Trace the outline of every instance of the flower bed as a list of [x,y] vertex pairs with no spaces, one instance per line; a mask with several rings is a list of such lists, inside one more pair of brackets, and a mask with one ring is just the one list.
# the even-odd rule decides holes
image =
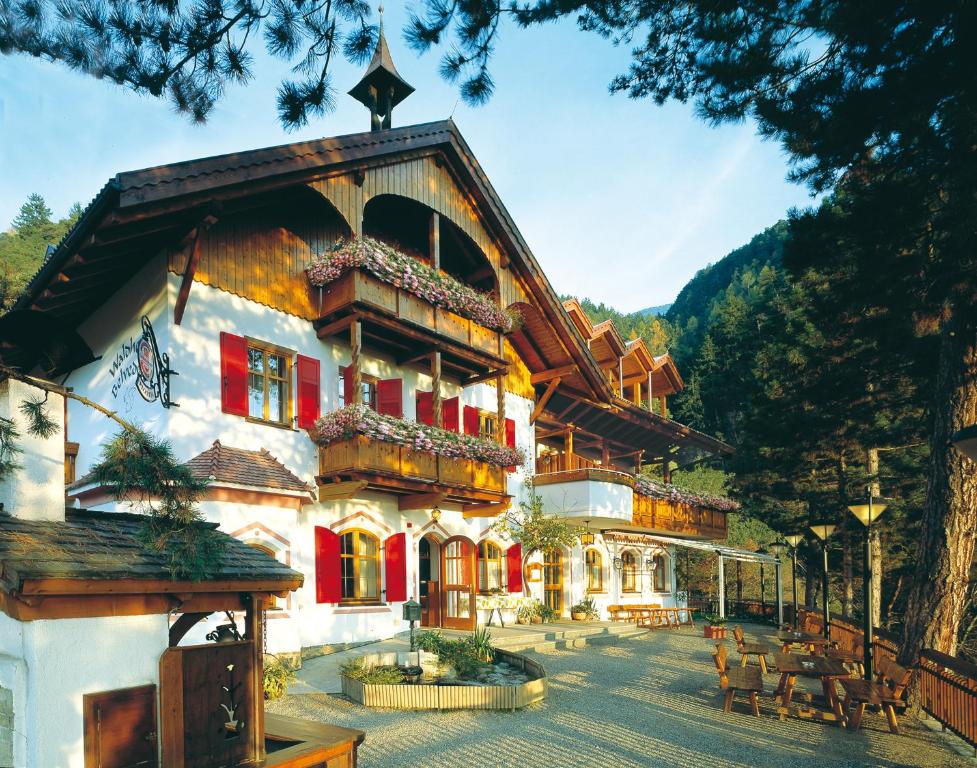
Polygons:
[[664,500],[675,503],[680,503],[701,508],[725,512],[737,511],[740,505],[731,499],[699,493],[670,484],[660,482],[641,476],[636,476],[633,489],[638,493],[651,498]]
[[314,442],[321,447],[361,435],[373,440],[392,443],[411,449],[444,457],[473,460],[499,467],[515,466],[521,464],[524,459],[521,451],[500,444],[490,439],[457,433],[416,422],[379,414],[366,406],[357,404],[329,413],[317,420],[310,433]]
[[418,296],[433,304],[470,319],[486,327],[506,333],[513,329],[513,316],[503,309],[489,296],[373,238],[363,237],[341,241],[327,253],[317,257],[307,268],[308,279],[313,286],[321,287],[336,280],[349,269],[363,268],[381,280]]

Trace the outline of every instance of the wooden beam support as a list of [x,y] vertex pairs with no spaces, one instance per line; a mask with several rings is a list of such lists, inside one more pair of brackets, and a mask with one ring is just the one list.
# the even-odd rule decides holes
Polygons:
[[440,270],[440,215],[436,212],[432,212],[429,221],[429,252],[432,268],[437,271]]
[[410,351],[403,357],[396,358],[396,362],[398,366],[403,366],[416,363],[422,360],[429,360],[431,356],[437,349],[433,347],[427,347],[422,351]]
[[323,339],[340,333],[346,331],[357,318],[357,315],[351,315],[337,319],[318,328],[316,332],[318,338]]
[[443,492],[403,495],[398,500],[398,511],[424,510],[428,510],[443,503],[447,495]]
[[179,618],[171,626],[169,632],[169,646],[172,647],[177,645],[192,627],[211,614],[208,612],[198,612],[194,613],[186,613],[180,614]]
[[362,350],[362,325],[360,319],[354,319],[349,328],[350,337],[351,357],[350,370],[352,379],[351,390],[355,402],[360,402],[362,389],[362,374],[360,362],[360,357]]
[[472,385],[500,377],[504,378],[508,373],[508,367],[506,367],[484,372],[486,373],[473,375],[465,378],[463,382],[464,386]]
[[442,366],[442,356],[440,351],[436,350],[431,353],[432,395],[432,420],[435,427],[441,428],[443,425],[443,413],[441,392]]
[[539,416],[543,411],[562,380],[562,376],[551,379],[546,389],[535,405],[530,417],[530,424],[534,424]]
[[341,482],[319,485],[317,497],[318,501],[340,500],[352,498],[367,487],[367,481],[363,480],[353,480]]
[[467,505],[463,507],[462,512],[465,519],[475,518],[494,517],[507,511],[511,505],[511,498],[505,501],[496,503]]
[[189,297],[191,288],[200,259],[202,226],[198,226],[194,231],[191,248],[182,277],[181,285],[176,300],[174,311],[174,324],[180,326]]
[[551,369],[532,374],[530,380],[533,385],[545,383],[557,377],[563,377],[571,375],[577,371],[577,365],[571,364]]

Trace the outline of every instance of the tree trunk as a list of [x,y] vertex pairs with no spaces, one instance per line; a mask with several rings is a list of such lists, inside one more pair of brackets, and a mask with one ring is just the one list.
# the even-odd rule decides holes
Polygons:
[[815,609],[818,589],[820,585],[820,579],[818,575],[820,571],[821,566],[817,556],[816,548],[810,545],[807,549],[807,554],[805,566],[805,597],[804,604],[810,610]]
[[[878,526],[871,531],[871,546],[872,580],[871,588],[872,608],[872,620],[873,626],[880,626],[882,598],[882,580],[884,563],[882,556],[881,536]],[[879,450],[874,447],[867,450],[867,471],[869,478],[871,495],[875,498],[880,498],[882,494],[879,479]]]
[[926,497],[922,513],[913,579],[907,601],[899,659],[901,665],[913,664],[922,648],[930,648],[952,655],[956,652],[959,627],[965,605],[977,524],[977,463],[968,459],[948,442],[953,432],[977,422],[977,309],[960,306],[942,330],[931,411],[932,425]]
[[850,528],[846,519],[842,532],[842,614],[848,617],[852,617],[854,591],[853,582],[852,538]]

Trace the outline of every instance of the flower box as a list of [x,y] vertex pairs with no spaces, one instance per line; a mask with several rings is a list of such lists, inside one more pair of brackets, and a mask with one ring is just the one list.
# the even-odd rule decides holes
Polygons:
[[708,639],[725,639],[727,635],[727,629],[725,625],[719,626],[706,624],[704,627],[704,637]]
[[[340,279],[351,270],[361,270],[369,273],[381,283],[425,300],[429,304],[455,315],[443,318],[444,328],[442,332],[452,336],[453,331],[470,335],[454,318],[464,318],[499,332],[509,332],[513,326],[512,317],[500,307],[494,297],[480,292],[451,276],[399,251],[383,242],[367,237],[345,240],[326,253],[316,258],[306,269],[311,285],[325,288]],[[365,301],[373,301],[390,311],[397,311],[391,304],[394,294],[375,288],[360,290]],[[417,309],[416,305],[405,311],[411,312]],[[348,286],[336,293],[351,290]]]

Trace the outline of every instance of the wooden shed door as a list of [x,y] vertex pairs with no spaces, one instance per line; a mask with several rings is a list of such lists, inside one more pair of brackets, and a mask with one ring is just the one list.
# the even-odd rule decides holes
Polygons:
[[157,701],[155,684],[86,695],[83,700],[84,728],[85,768],[158,768],[157,727]]

